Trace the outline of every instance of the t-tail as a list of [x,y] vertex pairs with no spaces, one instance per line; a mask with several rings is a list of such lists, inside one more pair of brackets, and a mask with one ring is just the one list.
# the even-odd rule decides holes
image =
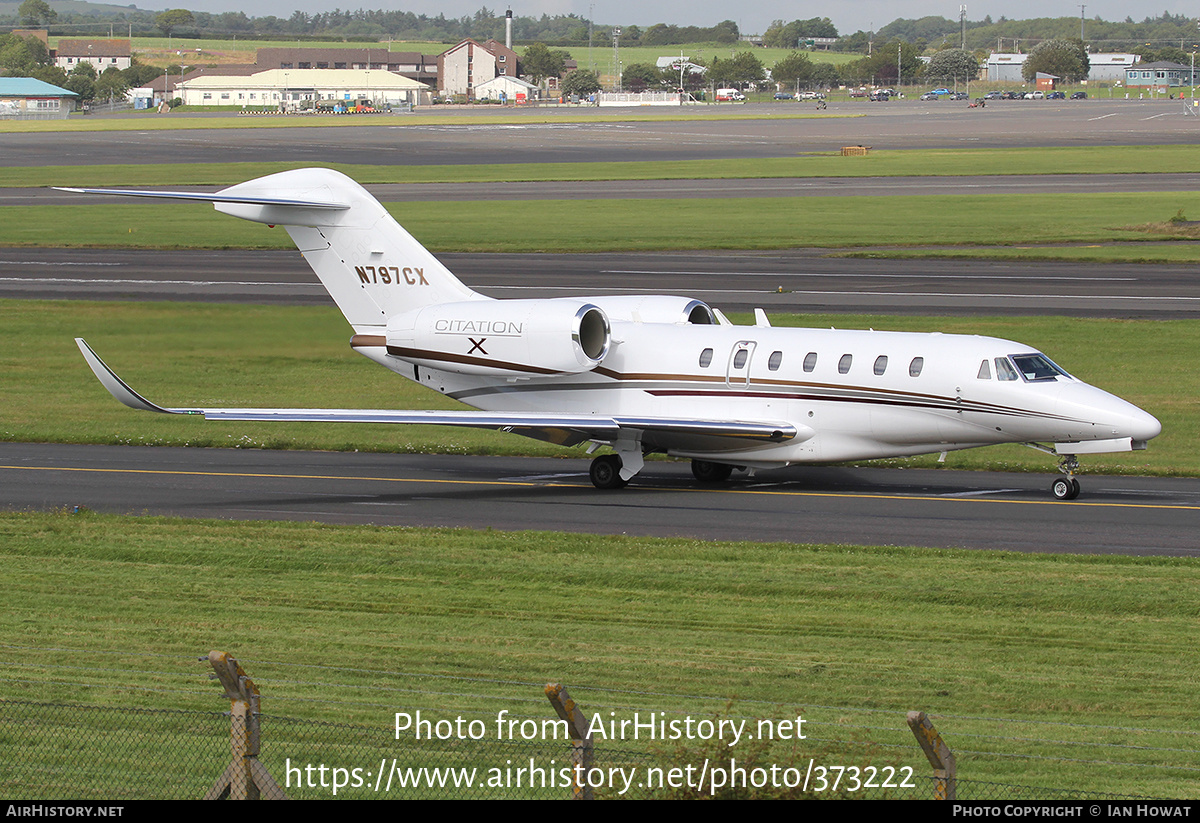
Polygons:
[[205,201],[212,202],[218,211],[244,219],[284,228],[357,334],[381,333],[391,317],[429,305],[488,299],[466,287],[387,212],[385,208],[357,182],[335,170],[312,168],[277,173],[245,182],[211,194],[180,192],[74,188],[65,190],[92,193]]

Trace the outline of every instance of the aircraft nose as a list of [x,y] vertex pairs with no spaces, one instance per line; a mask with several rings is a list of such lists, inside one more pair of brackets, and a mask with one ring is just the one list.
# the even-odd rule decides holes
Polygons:
[[1135,406],[1131,409],[1129,428],[1129,435],[1136,441],[1148,441],[1161,433],[1162,429],[1160,421],[1152,415]]

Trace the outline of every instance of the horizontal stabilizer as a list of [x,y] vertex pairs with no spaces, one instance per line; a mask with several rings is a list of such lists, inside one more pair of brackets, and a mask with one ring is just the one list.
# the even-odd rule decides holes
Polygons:
[[156,198],[218,203],[239,204],[262,206],[276,206],[338,210],[347,210],[350,204],[313,200],[302,200],[291,198],[278,198],[232,195],[219,193],[180,192],[149,190],[53,187],[57,190],[76,193]]

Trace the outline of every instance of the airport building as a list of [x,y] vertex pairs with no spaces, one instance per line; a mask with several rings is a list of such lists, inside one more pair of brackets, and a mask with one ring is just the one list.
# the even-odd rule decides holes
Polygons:
[[320,105],[368,100],[376,107],[414,105],[430,102],[432,90],[426,85],[399,74],[383,70],[354,69],[271,69],[247,75],[229,75],[207,74],[187,78],[176,86],[175,93],[186,105],[203,106],[279,107],[289,110],[314,108]]

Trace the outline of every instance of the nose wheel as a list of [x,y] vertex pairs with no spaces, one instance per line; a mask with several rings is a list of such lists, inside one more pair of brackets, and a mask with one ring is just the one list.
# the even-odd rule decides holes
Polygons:
[[1061,456],[1058,470],[1066,476],[1055,479],[1052,485],[1051,490],[1055,498],[1061,500],[1072,500],[1077,498],[1080,492],[1080,485],[1074,474],[1080,466],[1075,455],[1070,454]]
[[1051,488],[1052,493],[1056,499],[1063,500],[1072,500],[1079,496],[1080,490],[1080,485],[1077,479],[1073,477],[1063,477],[1055,480]]

